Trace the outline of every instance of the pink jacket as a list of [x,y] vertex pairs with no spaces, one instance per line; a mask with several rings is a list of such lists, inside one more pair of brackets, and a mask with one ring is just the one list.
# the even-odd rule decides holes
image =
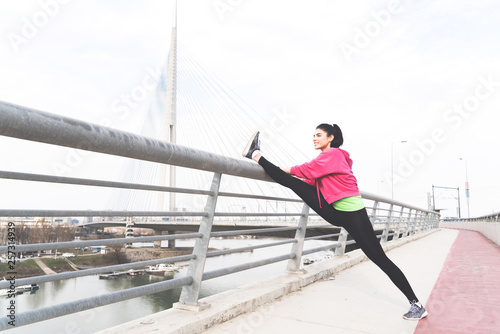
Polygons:
[[320,192],[328,203],[332,203],[343,198],[360,195],[356,179],[352,171],[352,161],[349,156],[349,153],[339,148],[330,148],[323,151],[314,159],[304,164],[291,167],[291,174],[300,178],[309,184],[316,186],[318,194],[318,200]]

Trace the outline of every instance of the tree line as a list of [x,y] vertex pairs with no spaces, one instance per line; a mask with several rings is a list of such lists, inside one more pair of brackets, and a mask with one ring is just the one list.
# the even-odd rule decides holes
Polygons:
[[[70,241],[74,240],[75,228],[68,225],[52,225],[51,223],[41,222],[34,225],[22,222],[16,222],[14,226],[15,232],[14,242],[19,245],[22,244],[47,243]],[[0,226],[0,244],[5,245],[7,244],[9,240],[7,230],[8,230],[8,226]]]

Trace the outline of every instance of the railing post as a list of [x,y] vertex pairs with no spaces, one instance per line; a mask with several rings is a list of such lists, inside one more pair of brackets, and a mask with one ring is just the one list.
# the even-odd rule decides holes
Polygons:
[[417,223],[418,215],[418,210],[415,210],[415,212],[412,225],[410,227],[409,234],[410,236],[415,234],[415,228]]
[[292,247],[291,253],[296,256],[288,261],[287,268],[287,272],[294,273],[305,273],[305,270],[300,269],[301,265],[302,251],[303,251],[304,241],[306,235],[307,225],[309,214],[309,206],[304,203],[295,236],[295,242]]
[[413,209],[410,208],[409,210],[407,219],[404,230],[403,237],[407,237],[409,234],[410,229],[410,225],[412,221],[412,213]]
[[372,214],[370,218],[371,218],[370,220],[372,224],[373,227],[376,220],[377,215],[377,211],[379,204],[379,202],[375,200],[372,209]]
[[338,256],[343,256],[345,253],[346,243],[348,235],[347,229],[346,231],[344,227],[342,227],[338,239],[339,244],[340,242],[340,246],[335,249],[335,255]]
[[180,297],[179,302],[174,304],[174,308],[183,309],[193,311],[199,311],[208,308],[210,305],[205,304],[201,306],[198,302],[199,295],[207,254],[210,237],[219,190],[221,179],[221,173],[215,173],[212,181],[211,190],[213,194],[208,196],[205,211],[209,214],[203,218],[200,225],[199,231],[203,236],[196,240],[193,253],[197,257],[190,261],[186,276],[191,276],[193,279],[193,283],[189,285],[183,286]]
[[401,226],[403,219],[403,217],[404,207],[401,207],[400,213],[398,218],[396,227],[395,232],[395,233],[392,240],[396,240],[399,239],[400,229],[401,231]]
[[[134,226],[134,222],[133,217],[127,217],[126,220],[125,237],[128,238],[133,237],[133,231],[132,227]],[[132,247],[132,243],[126,243],[125,246],[125,248],[130,248]]]
[[394,205],[392,204],[391,203],[389,210],[389,214],[387,217],[387,218],[383,232],[381,238],[381,242],[387,242],[388,240],[389,231],[392,217],[393,213],[393,209]]

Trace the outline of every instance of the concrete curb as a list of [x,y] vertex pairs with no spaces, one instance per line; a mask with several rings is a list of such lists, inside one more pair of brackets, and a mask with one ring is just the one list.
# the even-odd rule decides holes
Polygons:
[[[201,333],[214,325],[224,322],[253,310],[258,307],[270,302],[274,301],[317,281],[327,279],[331,276],[362,262],[368,258],[360,250],[355,250],[341,257],[336,257],[309,265],[303,274],[284,273],[267,280],[253,283],[198,300],[202,304],[209,304],[210,307],[199,312],[193,312],[177,309],[170,309],[98,332],[104,334],[131,332],[132,333],[149,333],[158,332],[167,334],[194,334]],[[435,229],[401,239],[384,243],[383,247],[386,252],[402,245],[427,236],[439,230]]]

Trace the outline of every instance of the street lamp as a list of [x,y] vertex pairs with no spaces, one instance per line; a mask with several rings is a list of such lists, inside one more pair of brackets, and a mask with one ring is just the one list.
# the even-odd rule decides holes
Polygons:
[[392,142],[391,145],[391,198],[394,199],[394,156],[394,144],[397,143],[405,143],[408,141],[399,141],[395,142]]
[[469,200],[470,196],[469,189],[468,175],[467,160],[463,158],[459,158],[459,160],[461,160],[465,162],[465,169],[466,177],[465,188],[467,204],[468,216],[469,219],[470,217],[470,213]]

